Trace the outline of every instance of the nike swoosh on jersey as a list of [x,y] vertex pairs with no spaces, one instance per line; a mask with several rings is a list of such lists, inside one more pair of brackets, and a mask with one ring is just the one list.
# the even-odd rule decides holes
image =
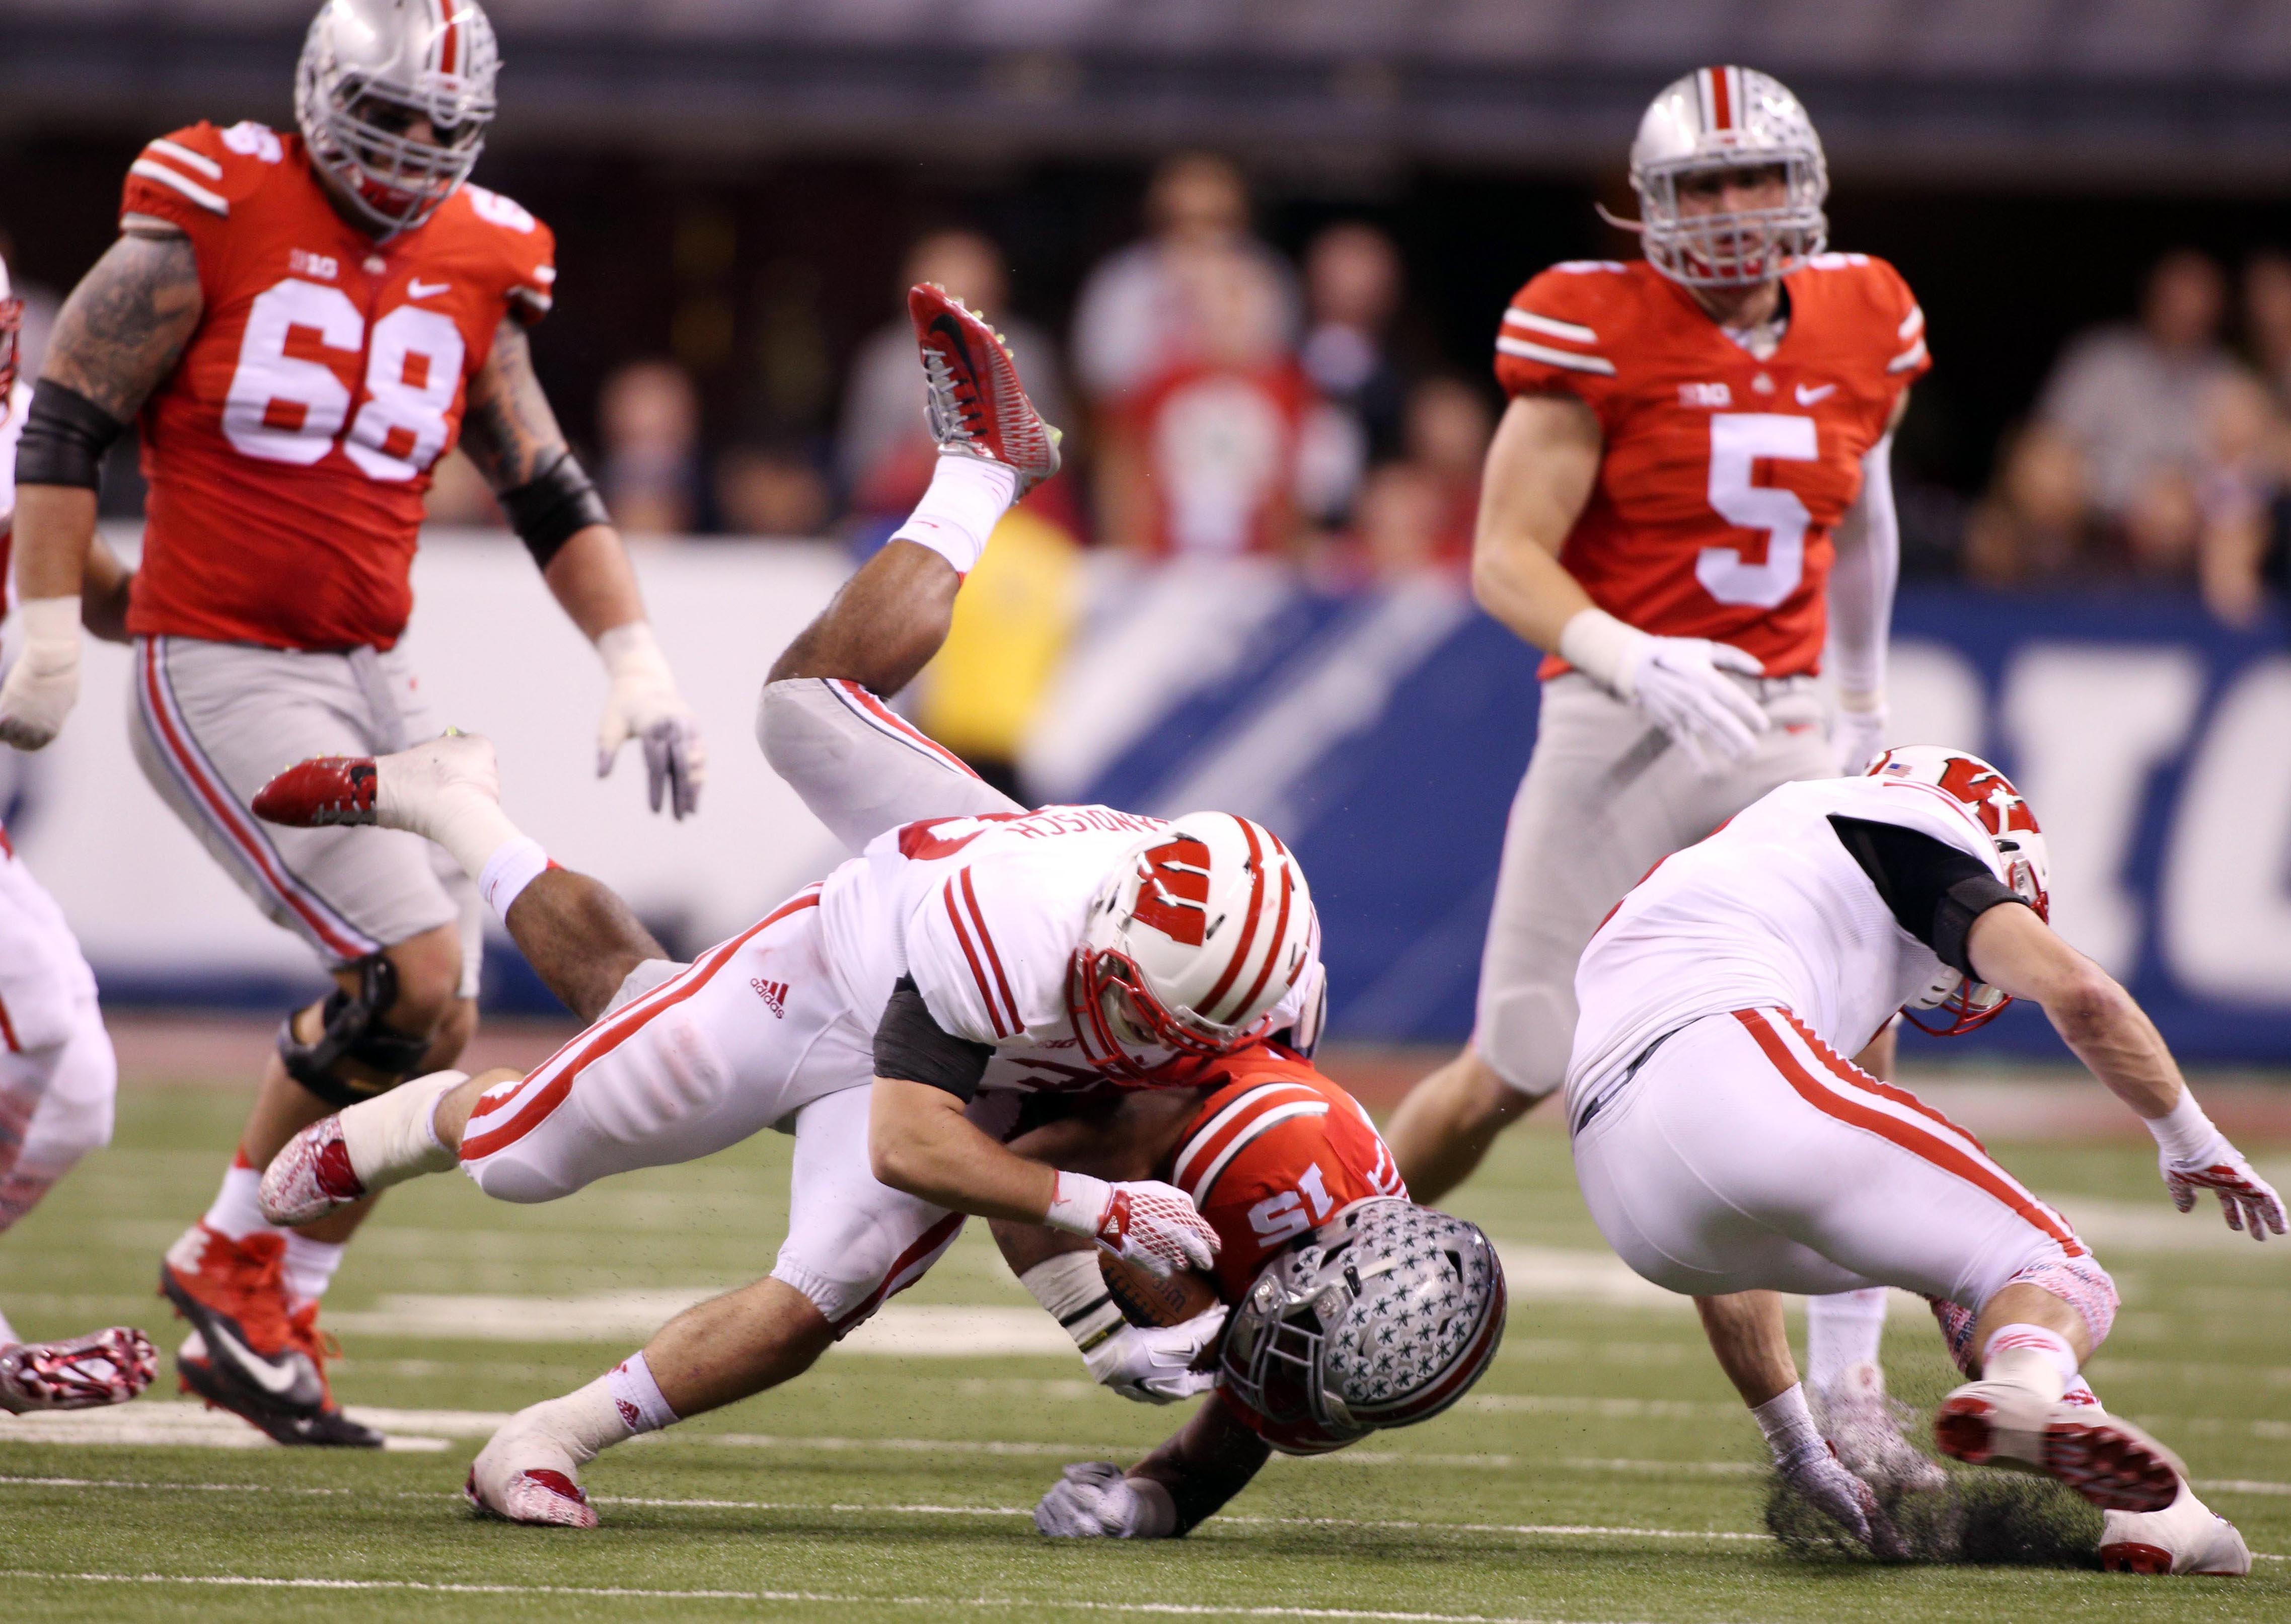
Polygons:
[[221,1323],[217,1322],[212,1328],[213,1338],[221,1343],[235,1365],[242,1369],[259,1385],[275,1396],[285,1396],[297,1382],[301,1372],[291,1364],[291,1356],[282,1357],[281,1364],[276,1365],[256,1354]]
[[1802,383],[1796,386],[1795,393],[1797,403],[1802,406],[1810,406],[1825,399],[1836,392],[1838,386],[1833,383],[1810,389]]
[[409,298],[418,300],[450,291],[451,284],[446,282],[427,283],[416,278],[409,282],[407,291]]

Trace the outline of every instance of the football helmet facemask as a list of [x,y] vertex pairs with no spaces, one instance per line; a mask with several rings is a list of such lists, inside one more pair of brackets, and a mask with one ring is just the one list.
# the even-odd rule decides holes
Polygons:
[[1066,1004],[1086,1059],[1118,1076],[1137,1073],[1134,1050],[1157,1047],[1201,1058],[1229,1053],[1266,1033],[1273,1011],[1317,962],[1318,923],[1301,868],[1282,843],[1263,826],[1229,813],[1196,812],[1138,841],[1111,870],[1090,904],[1081,943],[1069,964]]
[[[334,180],[356,212],[383,238],[422,225],[467,177],[477,161],[495,108],[498,51],[492,26],[475,0],[326,0],[310,25],[299,61],[295,96],[297,122],[314,163]],[[409,132],[424,119],[433,139],[417,139]]]
[[[1968,808],[1990,836],[2014,892],[2042,918],[2049,920],[2048,852],[2044,836],[2028,804],[2009,779],[1992,764],[1969,753],[1935,746],[1911,746],[1885,750],[1870,764],[1865,775],[1924,783],[1951,796]],[[2010,995],[1945,965],[1941,974],[1904,1009],[1914,1025],[1935,1036],[1954,1036],[1994,1020],[2011,1001]],[[1937,1009],[1948,1024],[1929,1024],[1909,1012]]]
[[1379,1429],[1415,1424],[1443,1412],[1466,1393],[1492,1361],[1505,1326],[1507,1295],[1503,1272],[1491,1242],[1477,1226],[1399,1197],[1374,1197],[1347,1204],[1306,1239],[1268,1263],[1229,1316],[1220,1355],[1220,1388],[1242,1419],[1274,1447],[1291,1454],[1326,1453]]
[[[1647,261],[1669,279],[1690,287],[1747,286],[1778,278],[1797,268],[1826,245],[1827,164],[1819,138],[1797,98],[1771,75],[1736,66],[1713,66],[1678,78],[1658,94],[1644,114],[1630,151],[1630,180],[1640,204],[1641,220],[1630,222],[1599,211],[1610,223],[1641,235]],[[1773,208],[1689,214],[1679,204],[1680,183],[1691,177],[1771,166],[1782,172],[1785,201]]]

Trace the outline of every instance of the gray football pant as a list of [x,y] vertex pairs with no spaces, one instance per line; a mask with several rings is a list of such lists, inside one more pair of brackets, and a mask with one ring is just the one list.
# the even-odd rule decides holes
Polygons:
[[797,678],[767,684],[760,702],[756,732],[768,761],[826,827],[855,853],[888,828],[926,819],[1020,812],[1028,810],[982,780],[955,756],[861,685],[843,679]]

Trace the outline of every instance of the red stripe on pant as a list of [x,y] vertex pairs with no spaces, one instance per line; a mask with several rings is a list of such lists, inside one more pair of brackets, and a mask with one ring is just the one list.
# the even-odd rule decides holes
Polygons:
[[905,1287],[896,1283],[900,1273],[950,1243],[965,1220],[964,1213],[951,1212],[944,1215],[896,1260],[877,1286],[859,1307],[833,1323],[832,1329],[839,1340],[872,1314],[887,1297]]
[[1760,1011],[1738,1011],[1733,1013],[1795,1092],[1817,1109],[1837,1119],[1875,1133],[1982,1190],[2061,1244],[2069,1256],[2087,1255],[2087,1250],[2076,1236],[1998,1169],[1919,1128],[1841,1094],[1813,1078]]
[[1793,1012],[1782,1010],[1781,1014],[1824,1066],[1844,1083],[1874,1092],[1893,1102],[1913,1110],[1976,1146],[1986,1155],[1986,1148],[1977,1137],[1918,1098],[1914,1093],[1877,1078],[1842,1058],[1814,1035]]
[[879,724],[939,758],[945,765],[967,777],[977,778],[978,774],[957,756],[891,710],[880,699],[861,684],[846,679],[830,679]]
[[[463,1138],[459,1158],[465,1162],[478,1161],[515,1143],[541,1124],[566,1098],[583,1069],[613,1052],[657,1015],[695,996],[758,933],[796,912],[819,904],[816,887],[790,900],[744,932],[712,950],[712,963],[704,957],[676,982],[671,982],[610,1019],[600,1031],[575,1039],[527,1079],[566,1060],[562,1068],[543,1086],[519,1103],[510,1121]],[[470,1126],[487,1112],[482,1103],[470,1118]],[[579,1052],[565,1059],[578,1045]]]

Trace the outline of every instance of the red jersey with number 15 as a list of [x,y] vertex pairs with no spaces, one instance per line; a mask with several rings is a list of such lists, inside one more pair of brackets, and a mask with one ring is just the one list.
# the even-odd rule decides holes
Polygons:
[[[1596,485],[1562,549],[1561,561],[1598,606],[1647,633],[1724,641],[1761,659],[1770,677],[1815,672],[1826,638],[1826,589],[1834,528],[1861,492],[1862,459],[1882,436],[1902,391],[1929,368],[1922,313],[1901,276],[1886,261],[1861,254],[1821,253],[1784,279],[1789,324],[1773,355],[1763,362],[1729,339],[1688,293],[1643,260],[1564,262],[1534,277],[1511,302],[1497,341],[1496,374],[1508,395],[1570,393],[1597,416],[1604,444]],[[1546,677],[1569,668],[1554,655],[1542,667]]]
[[297,138],[247,122],[223,130],[203,123],[149,143],[129,170],[121,212],[167,220],[186,232],[196,254],[205,310],[187,348],[140,417],[149,521],[128,620],[131,631],[304,649],[390,648],[411,612],[410,569],[432,467],[457,439],[468,380],[486,360],[504,314],[531,323],[549,308],[554,276],[552,234],[511,199],[465,183],[422,226],[378,244],[334,212]]

